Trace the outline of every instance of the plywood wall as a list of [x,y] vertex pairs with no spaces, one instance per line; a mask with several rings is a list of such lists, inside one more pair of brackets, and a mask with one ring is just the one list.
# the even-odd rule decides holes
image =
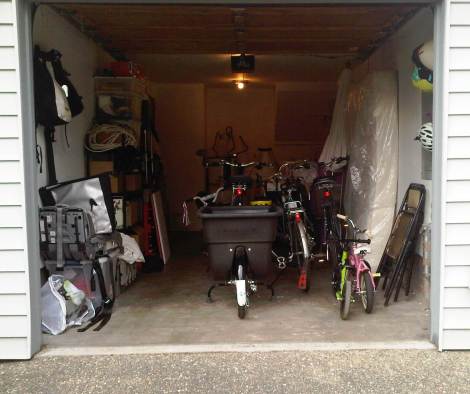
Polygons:
[[236,135],[241,135],[244,139],[249,147],[249,151],[239,158],[243,161],[249,161],[255,159],[257,147],[262,147],[273,146],[274,140],[275,112],[275,87],[256,87],[252,86],[242,91],[236,89],[231,85],[222,87],[212,87],[210,86],[206,88],[206,118],[207,146],[209,149],[213,142],[216,132],[223,130],[228,126],[232,127]]
[[[249,85],[245,90],[239,91],[232,85],[174,84],[152,84],[151,93],[155,97],[157,109],[156,113],[162,151],[162,157],[165,167],[170,224],[171,230],[197,230],[201,228],[194,207],[191,212],[192,225],[186,228],[181,224],[182,206],[183,201],[204,189],[204,173],[200,158],[196,154],[197,150],[203,148],[211,150],[216,133],[229,127],[233,128],[236,139],[241,135],[249,147],[248,151],[240,156],[241,161],[257,160],[257,147],[273,147],[276,158],[279,162],[297,159],[314,159],[318,157],[326,135],[324,131],[308,141],[289,140],[277,141],[275,134],[276,125],[277,85],[263,86]],[[330,84],[328,89],[309,86],[326,100],[331,101],[334,97],[334,84]],[[212,170],[212,175],[211,180],[216,179],[218,170]]]
[[[154,98],[156,103],[156,120],[160,141],[164,166],[167,197],[170,212],[167,216],[169,217],[171,230],[180,230],[185,229],[181,223],[182,205],[183,201],[203,189],[204,184],[203,171],[201,160],[194,152],[204,146],[205,121],[204,98],[204,84],[151,84],[151,94]],[[200,228],[194,209],[191,216],[193,224],[187,229],[196,230]]]

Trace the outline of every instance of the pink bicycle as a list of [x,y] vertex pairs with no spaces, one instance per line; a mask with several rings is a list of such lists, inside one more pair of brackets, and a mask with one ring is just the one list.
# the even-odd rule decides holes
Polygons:
[[364,234],[366,230],[359,230],[351,219],[346,216],[338,214],[337,218],[346,223],[348,230],[346,233],[352,233],[354,238],[348,239],[349,238],[340,239],[340,243],[342,247],[341,259],[337,258],[338,264],[334,267],[332,284],[335,292],[336,298],[340,303],[340,315],[343,320],[347,319],[349,315],[350,307],[351,302],[355,302],[356,298],[360,298],[363,308],[366,313],[370,313],[373,311],[375,290],[374,277],[369,264],[365,259],[366,254],[370,252],[370,239],[357,239],[358,234]]

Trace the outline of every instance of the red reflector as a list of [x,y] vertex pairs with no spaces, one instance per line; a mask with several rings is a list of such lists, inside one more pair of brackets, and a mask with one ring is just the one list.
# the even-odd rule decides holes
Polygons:
[[301,218],[301,214],[297,212],[296,214],[295,212],[295,220],[297,223],[301,222],[302,216]]
[[243,193],[243,189],[239,188],[235,189],[236,194],[239,196],[241,196]]
[[325,191],[324,190],[323,195],[325,198],[329,198],[331,196],[331,192],[329,191]]

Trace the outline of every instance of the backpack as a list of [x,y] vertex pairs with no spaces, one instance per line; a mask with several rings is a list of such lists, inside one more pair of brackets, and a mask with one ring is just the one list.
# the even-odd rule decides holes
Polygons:
[[[46,150],[46,155],[48,171],[48,183],[51,184],[57,183],[52,143],[54,139],[55,126],[60,125],[65,125],[71,121],[73,117],[79,115],[83,110],[82,98],[78,93],[69,78],[70,74],[65,71],[61,63],[61,56],[60,52],[54,49],[48,52],[44,52],[40,50],[39,46],[35,46],[34,51],[34,88],[35,106],[36,126],[40,124],[44,126],[45,130]],[[37,146],[38,163],[41,163],[42,155],[41,148]]]

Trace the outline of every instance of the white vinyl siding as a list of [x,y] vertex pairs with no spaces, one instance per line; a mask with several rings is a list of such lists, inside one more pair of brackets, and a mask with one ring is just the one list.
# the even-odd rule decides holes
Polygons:
[[445,252],[445,258],[442,281],[443,293],[443,306],[441,347],[445,350],[450,349],[470,349],[470,2],[451,1],[449,17],[449,36],[448,111],[447,170]]
[[[15,0],[0,0],[0,359],[23,359],[32,357],[31,332],[31,299],[29,281],[27,247],[24,172],[20,99],[19,63],[16,18]],[[470,259],[470,61],[470,1],[447,0],[449,5],[448,44],[446,48],[446,57],[448,64],[448,91],[444,94],[448,100],[447,113],[447,147],[444,153],[447,157],[446,170],[442,177],[446,180],[445,192],[444,257],[442,271],[442,320],[440,348],[445,349],[470,349]]]
[[16,8],[14,0],[0,0],[0,353],[0,359],[23,359],[31,357],[30,335],[31,333],[29,288],[25,225],[26,217],[24,202],[25,200],[23,151],[22,147],[21,122],[20,85],[18,74],[19,58],[18,54],[16,18]]

